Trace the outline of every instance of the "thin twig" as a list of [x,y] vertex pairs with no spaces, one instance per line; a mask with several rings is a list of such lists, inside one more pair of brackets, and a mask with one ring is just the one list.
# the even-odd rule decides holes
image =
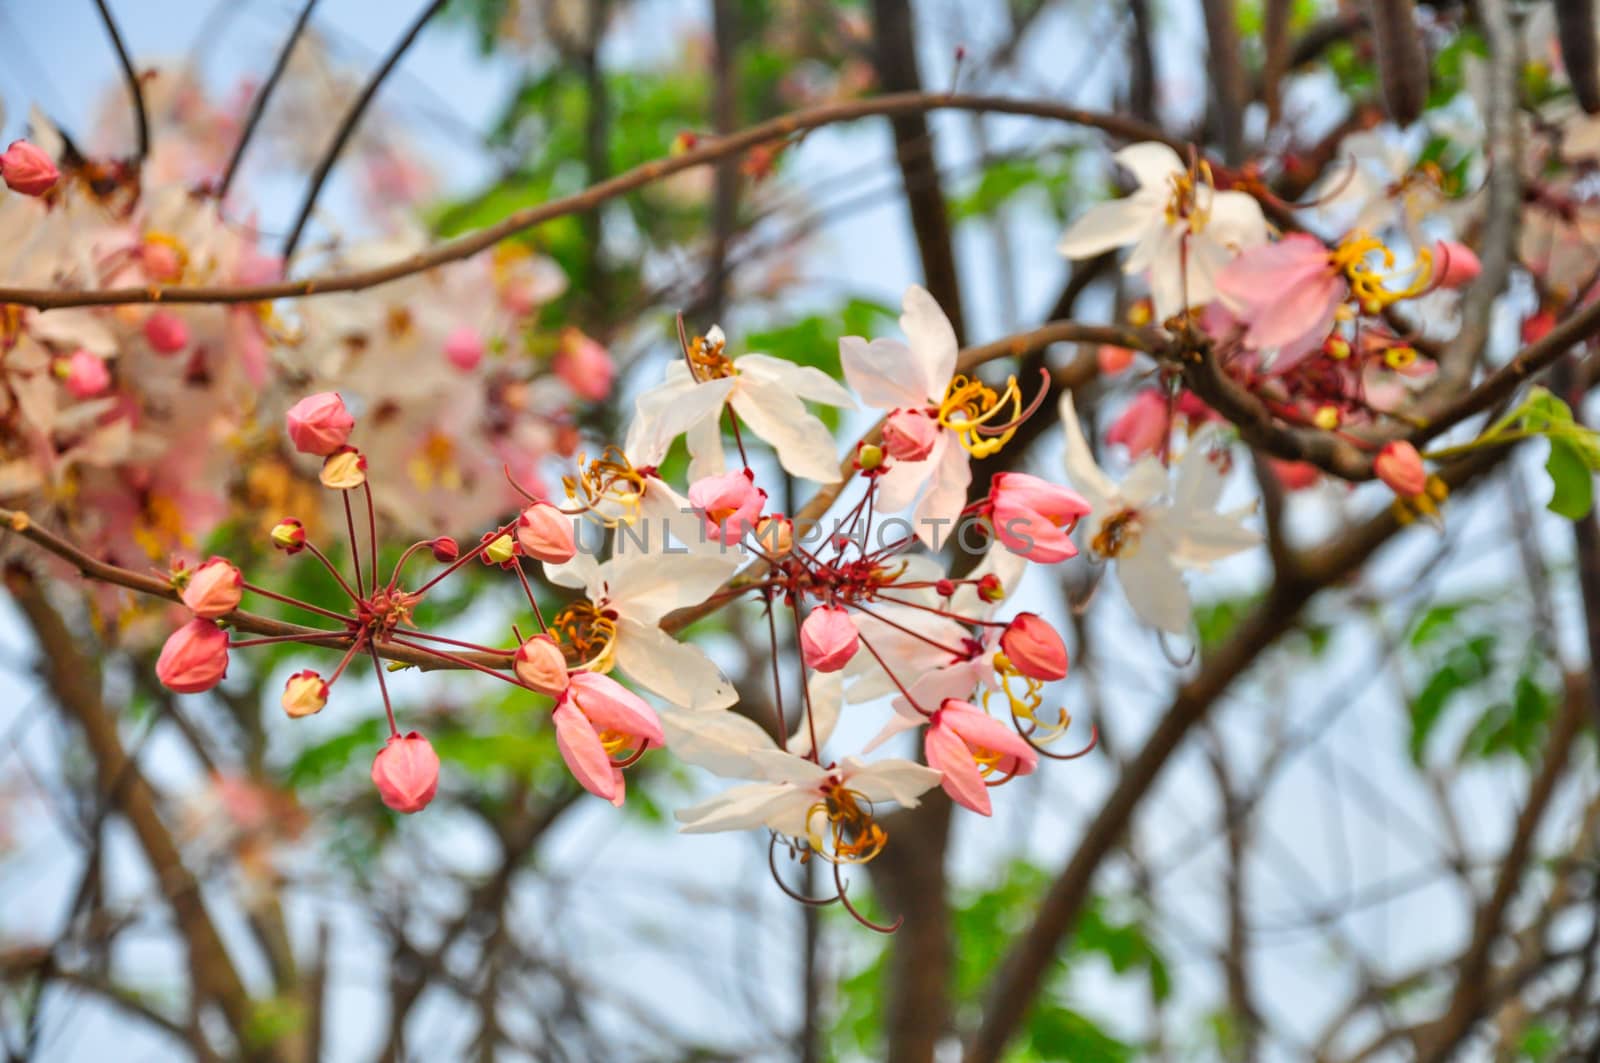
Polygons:
[[106,0],[94,0],[114,48],[126,82],[133,107],[137,139],[137,158],[142,162],[148,155],[150,144],[150,131],[146,105],[142,84]]
[[225,201],[246,149],[262,118],[269,100],[286,69],[292,54],[307,25],[317,0],[306,0],[290,32],[278,54],[273,67],[253,99],[239,138],[231,155],[217,190],[218,201]]

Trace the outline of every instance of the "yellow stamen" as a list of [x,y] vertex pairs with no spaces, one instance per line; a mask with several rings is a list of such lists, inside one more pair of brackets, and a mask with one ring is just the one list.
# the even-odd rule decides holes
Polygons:
[[614,654],[617,631],[617,620],[587,599],[578,599],[565,606],[551,621],[549,629],[564,645],[569,657],[576,657],[574,669],[602,673],[608,673],[615,665]]
[[1344,274],[1350,285],[1352,302],[1369,315],[1376,314],[1396,302],[1414,297],[1427,289],[1432,277],[1433,268],[1431,251],[1425,248],[1417,250],[1411,283],[1397,290],[1385,288],[1385,281],[1393,278],[1395,274],[1385,274],[1371,267],[1367,259],[1376,254],[1382,263],[1382,270],[1393,270],[1396,255],[1378,239],[1362,231],[1349,234],[1330,254],[1329,261],[1333,269]]
[[[1001,423],[1018,421],[1023,411],[1022,395],[1014,376],[1009,378],[1002,393],[998,393],[978,379],[958,374],[953,378],[937,411],[936,419],[940,425],[957,433],[958,442],[971,456],[982,459],[997,452],[1015,435],[1015,425],[996,435],[984,435],[977,429],[1007,414]],[[1007,402],[1011,410],[1006,411]]]

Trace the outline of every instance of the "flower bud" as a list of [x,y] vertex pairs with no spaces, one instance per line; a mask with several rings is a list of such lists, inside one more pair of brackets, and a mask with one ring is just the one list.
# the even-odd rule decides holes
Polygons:
[[374,759],[371,776],[385,805],[395,811],[408,814],[418,812],[430,803],[437,790],[440,762],[427,739],[414,731],[403,736],[394,734]]
[[804,664],[820,672],[834,672],[840,670],[857,652],[859,641],[857,628],[845,609],[837,606],[821,606],[812,610],[801,625],[800,642]]
[[329,685],[316,671],[307,669],[291,675],[287,681],[281,699],[281,705],[289,718],[299,718],[315,714],[325,706],[329,695]]
[[1102,345],[1097,350],[1097,360],[1100,371],[1103,375],[1112,376],[1119,374],[1127,370],[1134,361],[1135,353],[1132,349],[1124,347],[1108,345]]
[[792,551],[794,539],[794,523],[787,517],[774,515],[762,518],[756,525],[755,532],[756,545],[772,557],[784,557]]
[[1426,490],[1428,478],[1421,456],[1412,444],[1403,440],[1390,442],[1383,447],[1374,462],[1374,469],[1378,477],[1399,496],[1410,498],[1421,494]]
[[153,280],[164,282],[175,282],[181,278],[183,269],[183,259],[176,247],[165,241],[147,238],[139,253],[139,260],[146,274]]
[[988,573],[981,578],[977,586],[977,595],[984,601],[991,603],[999,603],[1005,599],[1005,590],[999,577],[993,573]]
[[213,620],[196,618],[173,632],[166,641],[156,664],[157,678],[171,690],[181,693],[196,693],[211,689],[227,674],[229,637]]
[[1434,248],[1434,287],[1439,288],[1453,289],[1462,287],[1474,280],[1481,272],[1481,263],[1477,255],[1467,246],[1455,241],[1436,241]]
[[324,486],[334,490],[351,490],[366,483],[366,459],[357,449],[344,445],[326,458],[319,477]]
[[942,429],[935,420],[922,411],[899,409],[888,415],[883,431],[884,450],[897,461],[916,462],[926,460],[932,451]]
[[195,570],[190,576],[182,594],[183,603],[198,617],[213,619],[220,617],[237,608],[242,596],[242,576],[238,568],[224,558],[213,557]]
[[751,471],[747,469],[702,478],[691,485],[688,492],[688,500],[705,521],[704,534],[709,540],[731,546],[739,543],[759,519],[767,498],[766,493],[754,484]]
[[1043,681],[1059,680],[1066,676],[1068,669],[1068,657],[1066,648],[1058,633],[1045,621],[1036,614],[1024,612],[1016,616],[1005,629],[1000,641],[1002,651],[1018,672],[1027,677]]
[[471,371],[481,363],[485,353],[485,344],[476,330],[470,326],[461,326],[451,332],[446,338],[444,344],[444,353],[446,358],[453,366],[464,371]]
[[105,359],[80,349],[67,358],[58,362],[56,369],[70,395],[78,399],[89,399],[102,394],[110,388],[111,378]]
[[867,443],[859,444],[856,460],[857,465],[862,471],[867,472],[875,471],[883,465],[884,457],[884,450],[879,446]]
[[286,430],[293,444],[298,452],[320,456],[331,455],[346,443],[355,423],[354,418],[345,407],[340,396],[334,392],[325,392],[303,398],[288,410],[286,416]]
[[1172,420],[1168,397],[1161,388],[1148,388],[1139,392],[1113,423],[1106,433],[1107,444],[1118,444],[1126,448],[1131,458],[1137,458],[1155,452],[1167,439],[1171,431]]
[[527,686],[541,693],[554,697],[560,696],[571,683],[564,655],[555,640],[548,635],[538,635],[522,643],[513,656],[513,667],[518,678]]
[[1286,461],[1279,459],[1269,459],[1268,465],[1284,489],[1291,491],[1298,491],[1311,487],[1320,480],[1321,470],[1310,462],[1296,461]]
[[553,361],[554,372],[578,397],[590,402],[601,402],[611,395],[615,370],[611,357],[605,347],[578,329],[569,326],[561,330],[558,348]]
[[942,578],[935,582],[935,589],[937,594],[942,597],[947,598],[951,597],[955,592],[956,586],[954,581],[948,578]]
[[507,565],[517,554],[517,543],[510,535],[500,534],[492,539],[484,550],[482,555],[485,562],[500,565]]
[[576,547],[572,519],[547,501],[538,501],[523,510],[517,521],[516,538],[524,553],[538,560],[553,564],[564,564],[576,554]]
[[172,355],[180,352],[188,346],[190,341],[189,330],[186,321],[171,311],[157,310],[149,315],[145,320],[143,330],[145,339],[154,352],[160,355]]
[[0,174],[8,188],[17,193],[30,196],[41,196],[55,186],[60,177],[60,172],[52,159],[44,151],[25,140],[18,140],[11,143],[7,150],[0,156]]
[[432,554],[436,561],[448,564],[458,559],[460,552],[459,545],[455,539],[447,536],[441,536],[430,541],[428,545]]
[[303,523],[295,518],[284,518],[274,525],[269,534],[274,547],[292,555],[302,551],[306,544],[306,533]]

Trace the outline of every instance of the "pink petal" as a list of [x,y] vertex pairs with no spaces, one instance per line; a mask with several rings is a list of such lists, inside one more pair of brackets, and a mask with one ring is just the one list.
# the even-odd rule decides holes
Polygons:
[[992,807],[987,786],[967,746],[959,736],[941,723],[929,727],[925,736],[925,755],[929,766],[942,773],[941,786],[954,802],[985,816],[991,815]]
[[576,780],[588,791],[608,801],[614,801],[617,794],[614,768],[592,724],[569,700],[564,700],[553,714],[559,752]]

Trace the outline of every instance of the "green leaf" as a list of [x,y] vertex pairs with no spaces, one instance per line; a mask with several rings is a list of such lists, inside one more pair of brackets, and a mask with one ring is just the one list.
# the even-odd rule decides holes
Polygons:
[[1594,498],[1593,473],[1584,453],[1566,437],[1552,435],[1546,469],[1552,480],[1553,490],[1548,505],[1549,510],[1570,520],[1580,520],[1590,512]]
[[1422,763],[1428,740],[1455,694],[1490,675],[1496,638],[1483,633],[1455,646],[1446,654],[1443,662],[1432,674],[1412,702],[1410,709],[1412,730],[1409,743],[1410,756],[1417,765]]

